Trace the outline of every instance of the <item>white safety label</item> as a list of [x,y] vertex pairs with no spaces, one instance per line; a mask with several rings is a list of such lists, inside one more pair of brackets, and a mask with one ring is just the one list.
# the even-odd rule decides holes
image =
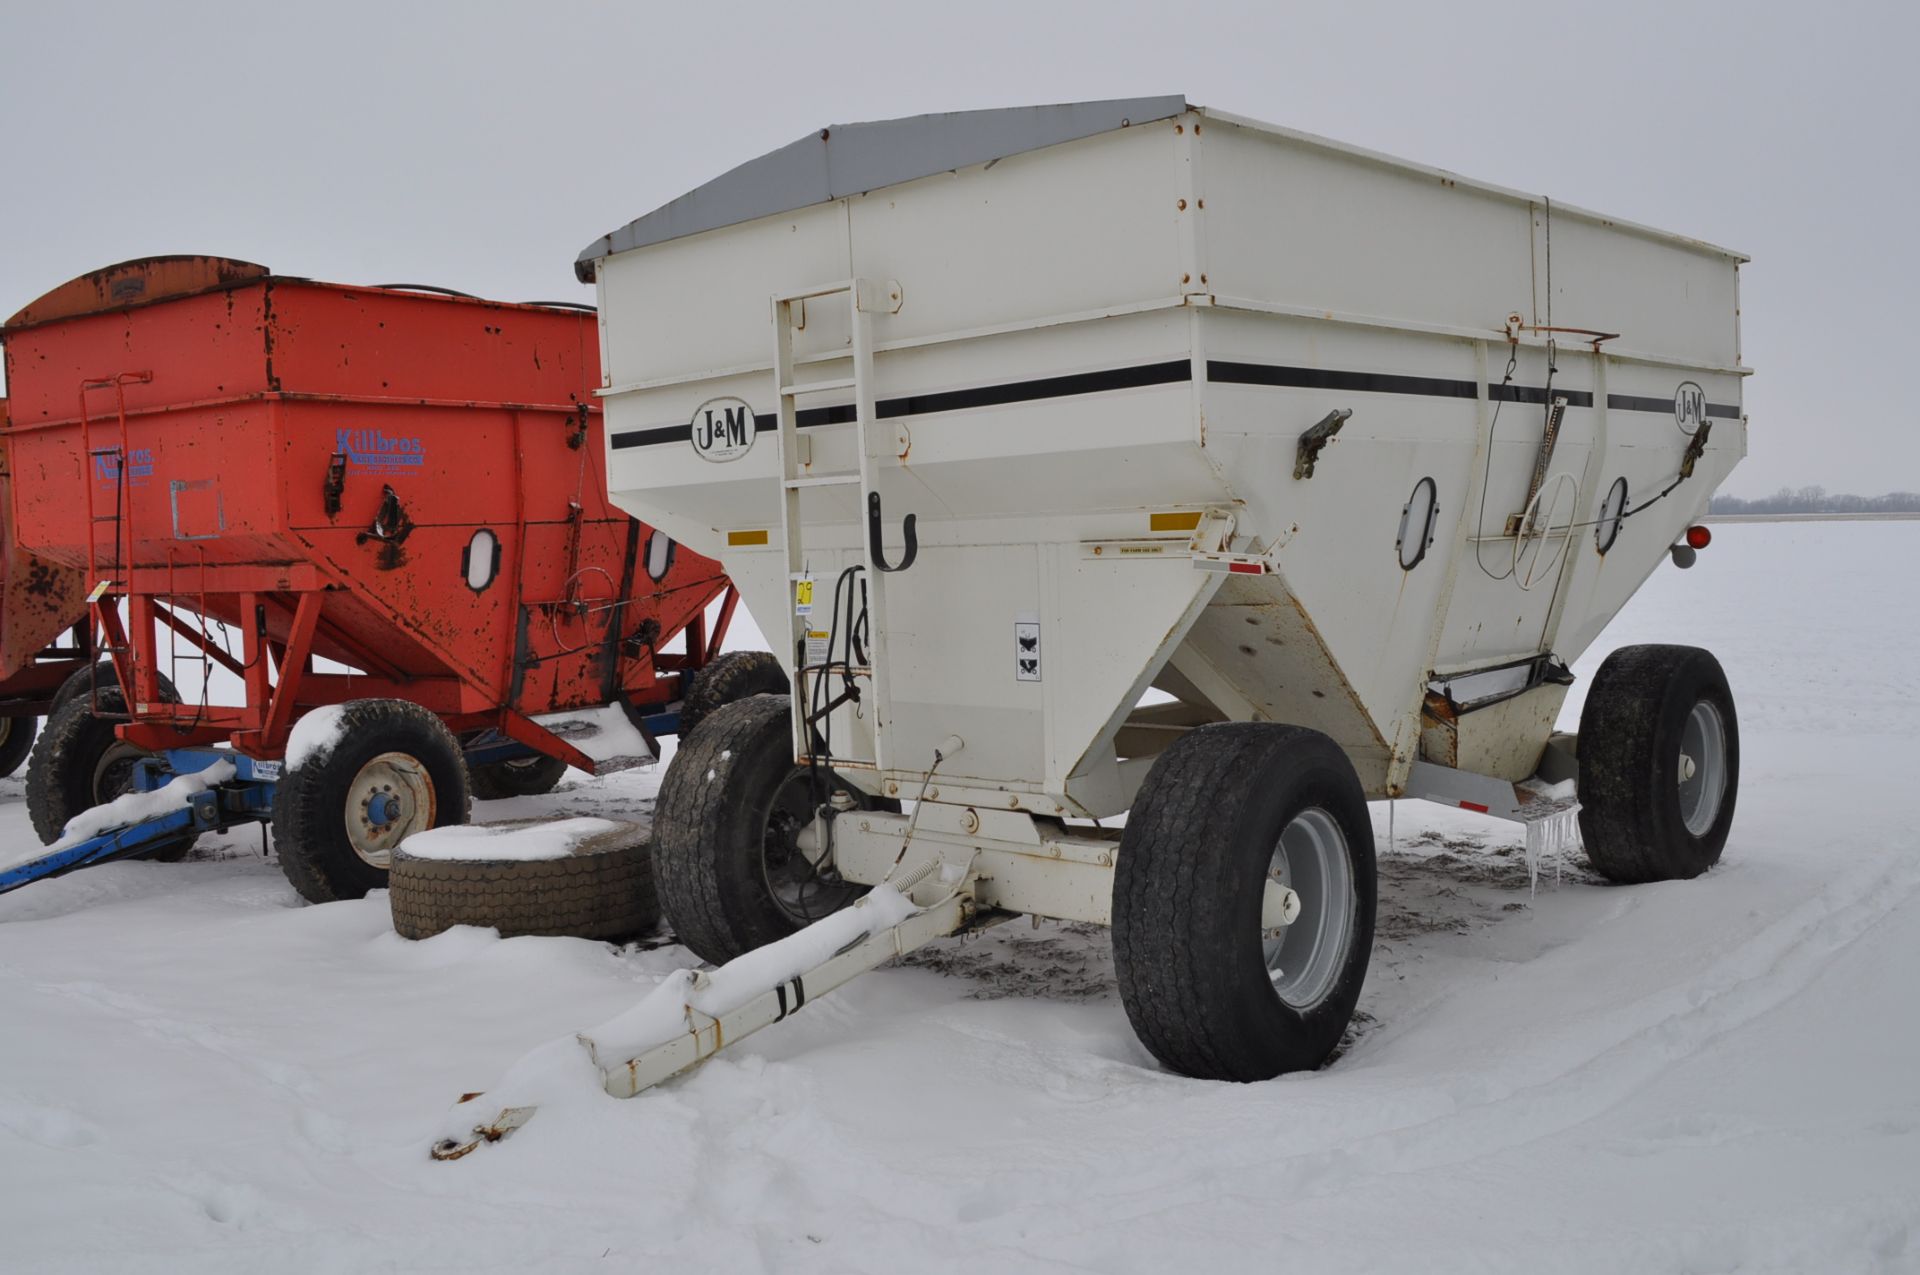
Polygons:
[[1042,680],[1041,626],[1038,614],[1034,612],[1021,612],[1016,614],[1014,625],[1015,676],[1018,681],[1038,682]]

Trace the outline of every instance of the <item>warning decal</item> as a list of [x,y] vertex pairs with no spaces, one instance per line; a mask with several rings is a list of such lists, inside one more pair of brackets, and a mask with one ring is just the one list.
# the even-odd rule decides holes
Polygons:
[[1016,681],[1038,682],[1042,680],[1041,663],[1041,628],[1038,614],[1034,612],[1021,612],[1016,615],[1014,626],[1015,671]]

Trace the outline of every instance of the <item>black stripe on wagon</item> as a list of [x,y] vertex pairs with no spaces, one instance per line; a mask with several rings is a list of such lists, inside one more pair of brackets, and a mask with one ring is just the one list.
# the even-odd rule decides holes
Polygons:
[[1293,388],[1338,390],[1462,398],[1476,398],[1477,390],[1473,381],[1376,373],[1367,373],[1210,360],[1207,365],[1208,380],[1212,382]]
[[[1185,382],[1191,379],[1191,362],[1184,359],[1157,363],[940,392],[877,400],[876,411],[880,419],[914,416]],[[618,449],[691,439],[691,423],[621,432],[613,436],[611,447]],[[799,428],[851,423],[855,418],[852,404],[802,409],[796,414]],[[775,429],[778,419],[770,414],[756,414],[756,431]]]
[[[1208,380],[1221,383],[1471,399],[1477,397],[1477,385],[1471,380],[1357,372],[1224,361],[1208,361]],[[1494,383],[1488,387],[1491,400],[1545,404],[1547,395],[1545,388]],[[1555,397],[1566,396],[1570,407],[1591,407],[1593,399],[1589,391],[1557,390]]]
[[[880,400],[875,405],[881,420],[1184,382],[1191,378],[1188,360],[1173,361]],[[1470,399],[1477,397],[1476,382],[1469,380],[1209,360],[1207,378],[1217,383]],[[691,423],[616,433],[610,445],[616,450],[691,439]],[[801,429],[853,422],[855,409],[849,404],[799,410],[796,422]],[[1543,387],[1490,383],[1487,394],[1492,401],[1546,404],[1548,391]],[[1609,409],[1671,413],[1674,406],[1669,398],[1612,394],[1607,399]],[[1591,391],[1558,389],[1572,407],[1590,408],[1594,402]],[[1739,419],[1739,406],[1708,403],[1705,410],[1710,418]],[[756,414],[756,432],[776,429],[778,419],[772,414]]]
[[[1544,405],[1547,401],[1547,389],[1540,387],[1492,384],[1489,388],[1489,396],[1491,401],[1509,401]],[[1570,407],[1590,408],[1594,405],[1592,392],[1567,389],[1554,389],[1554,398],[1565,397]]]
[[[1608,394],[1608,405],[1609,409],[1651,412],[1671,415],[1674,411],[1674,402],[1672,398],[1618,394]],[[1707,417],[1728,419],[1738,419],[1741,415],[1739,406],[1708,403],[1705,409]]]
[[[691,441],[692,427],[690,422],[685,424],[619,432],[613,435],[610,444],[614,450],[678,441]],[[761,418],[755,418],[757,427]]]
[[[878,401],[876,406],[878,417],[912,416],[1103,392],[1186,382],[1191,379],[1191,362],[1183,359],[1152,364],[1051,377],[1003,385],[925,394]],[[851,409],[846,407],[846,418],[851,421]]]

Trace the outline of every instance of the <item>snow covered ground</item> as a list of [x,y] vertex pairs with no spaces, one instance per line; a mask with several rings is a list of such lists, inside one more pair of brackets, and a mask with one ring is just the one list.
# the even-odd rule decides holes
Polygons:
[[[546,1112],[508,1141],[442,1165],[425,1152],[454,1097],[490,1086],[527,1048],[629,1008],[688,954],[463,930],[413,944],[391,933],[384,900],[303,907],[251,833],[207,841],[185,864],[112,864],[0,897],[0,1270],[342,1271],[639,1270],[663,1259],[686,1271],[1920,1271],[1920,835],[1912,821],[1920,523],[1724,525],[1694,571],[1660,570],[1604,642],[1691,641],[1717,650],[1739,699],[1745,764],[1738,817],[1723,866],[1696,882],[1619,889],[1551,861],[1531,898],[1517,829],[1402,802],[1391,850],[1378,806],[1383,895],[1379,940],[1355,1038],[1328,1070],[1250,1087],[1193,1082],[1161,1072],[1133,1039],[1114,993],[1103,931],[1019,922],[866,977],[687,1078],[628,1103],[604,1099]],[[550,812],[644,819],[658,774],[642,771],[475,809],[486,820]],[[31,838],[17,780],[0,781],[0,854]]]

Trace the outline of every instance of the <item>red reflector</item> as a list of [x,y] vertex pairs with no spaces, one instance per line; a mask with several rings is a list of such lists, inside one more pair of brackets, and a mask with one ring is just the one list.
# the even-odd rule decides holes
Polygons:
[[1256,563],[1236,563],[1229,564],[1229,569],[1232,573],[1255,574],[1264,574],[1263,565]]
[[1689,528],[1685,534],[1685,542],[1695,550],[1705,549],[1711,542],[1712,536],[1709,528],[1702,525],[1696,525]]
[[1490,813],[1490,808],[1486,805],[1463,800],[1458,803],[1460,807],[1480,813]]

